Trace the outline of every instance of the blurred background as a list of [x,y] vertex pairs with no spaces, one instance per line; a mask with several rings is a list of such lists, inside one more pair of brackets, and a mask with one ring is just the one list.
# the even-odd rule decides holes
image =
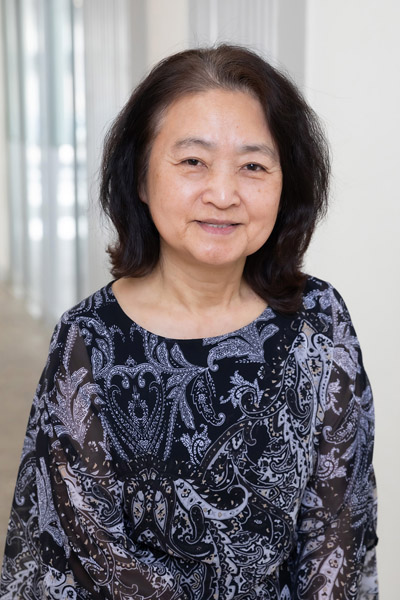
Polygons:
[[361,342],[365,362],[375,394],[377,429],[375,463],[380,497],[378,558],[382,600],[398,599],[397,566],[397,543],[400,539],[400,449],[399,445],[400,403],[397,378],[400,331],[399,318],[400,196],[398,183],[400,122],[400,2],[394,0],[145,0],[0,0],[0,506],[0,560],[3,550],[6,527],[27,418],[34,391],[45,361],[50,332],[63,311],[111,280],[105,247],[111,234],[97,207],[98,173],[103,137],[133,88],[153,64],[166,55],[188,47],[226,41],[249,45],[291,76],[322,119],[331,144],[333,160],[332,202],[328,218],[319,228],[307,256],[306,271],[332,282],[345,297]]

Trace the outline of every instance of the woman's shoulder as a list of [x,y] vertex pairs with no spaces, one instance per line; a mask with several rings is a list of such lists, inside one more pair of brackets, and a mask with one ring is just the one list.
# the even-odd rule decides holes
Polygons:
[[306,280],[304,292],[304,296],[310,293],[314,293],[315,295],[322,294],[335,289],[331,283],[325,280],[319,278],[315,276],[308,274]]
[[108,308],[112,308],[116,301],[111,287],[113,282],[111,281],[70,308],[65,311],[59,320],[64,323],[70,323],[75,322],[81,318],[93,318],[100,317]]
[[65,311],[61,316],[55,326],[51,344],[66,339],[71,329],[83,329],[95,326],[105,328],[115,323],[115,305],[116,301],[111,288],[113,282],[111,281],[70,308]]
[[304,309],[312,309],[318,304],[320,308],[325,309],[331,308],[339,302],[345,306],[343,298],[339,291],[329,282],[314,276],[308,275],[306,281],[303,294],[303,299],[302,304]]
[[336,336],[337,332],[348,326],[352,327],[351,318],[346,304],[340,292],[329,282],[313,276],[308,276],[304,290],[302,303],[302,307],[300,311],[302,317],[306,319],[313,317],[326,324],[332,336]]

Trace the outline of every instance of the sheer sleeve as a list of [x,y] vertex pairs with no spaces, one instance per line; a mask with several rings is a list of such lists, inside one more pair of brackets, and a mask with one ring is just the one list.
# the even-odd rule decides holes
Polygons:
[[303,600],[376,600],[378,596],[375,553],[377,539],[375,531],[376,519],[375,481],[372,465],[374,418],[371,389],[363,367],[361,352],[349,315],[341,297],[334,291],[330,291],[330,300],[332,311],[333,337],[334,344],[331,375],[326,397],[322,401],[323,420],[317,436],[316,446],[315,467],[303,497],[298,525],[298,541],[294,570],[294,597]]
[[93,381],[91,366],[86,346],[77,325],[60,323],[54,334],[46,367],[42,375],[30,415],[17,482],[7,537],[0,592],[2,600],[57,598],[73,598],[154,599],[170,600],[184,597],[167,568],[136,546],[130,537],[123,510],[123,482],[117,475],[100,417],[103,390]]

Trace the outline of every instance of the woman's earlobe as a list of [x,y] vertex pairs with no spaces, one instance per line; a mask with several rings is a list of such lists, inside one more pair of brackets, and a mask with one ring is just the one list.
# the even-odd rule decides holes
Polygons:
[[148,204],[147,194],[145,188],[144,184],[140,184],[138,187],[138,194],[139,198],[143,203]]

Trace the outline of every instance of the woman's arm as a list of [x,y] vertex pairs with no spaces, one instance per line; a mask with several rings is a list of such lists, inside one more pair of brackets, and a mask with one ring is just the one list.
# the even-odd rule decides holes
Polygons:
[[127,533],[122,501],[123,484],[118,478],[101,420],[102,390],[93,380],[91,366],[86,347],[76,324],[62,324],[57,329],[50,348],[49,358],[38,387],[29,421],[15,493],[7,538],[0,591],[0,597],[4,599],[29,598],[133,598],[141,600],[153,598],[168,600],[184,597],[166,567],[138,549]]
[[349,315],[342,299],[336,292],[332,290],[332,313],[334,349],[331,376],[324,404],[324,418],[316,445],[315,469],[303,497],[298,525],[298,538],[297,551],[293,570],[295,574],[294,598],[305,600],[337,600],[342,599],[377,600],[378,592],[375,555],[376,535],[376,510],[375,481],[372,464],[374,429],[374,417],[371,388],[364,370],[360,348]]

